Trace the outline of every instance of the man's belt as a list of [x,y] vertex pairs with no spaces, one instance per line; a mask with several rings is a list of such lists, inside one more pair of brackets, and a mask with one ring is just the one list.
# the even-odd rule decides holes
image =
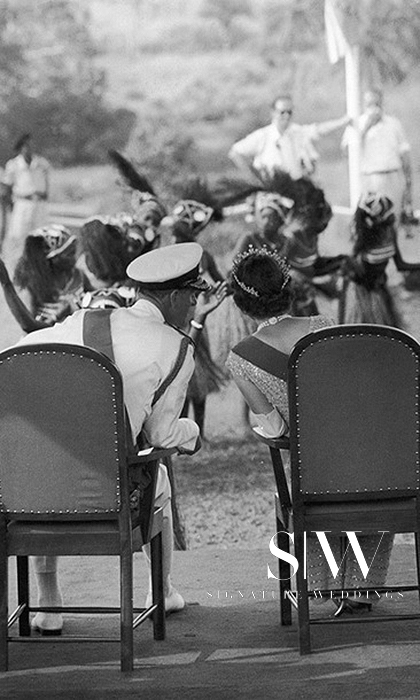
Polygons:
[[27,195],[15,195],[16,200],[17,199],[21,199],[33,201],[40,201],[46,199],[46,193],[33,193],[35,194]]
[[393,168],[395,169],[382,170],[378,170],[367,172],[365,172],[361,173],[365,176],[380,174],[378,175],[384,175],[399,172],[401,172],[402,168]]

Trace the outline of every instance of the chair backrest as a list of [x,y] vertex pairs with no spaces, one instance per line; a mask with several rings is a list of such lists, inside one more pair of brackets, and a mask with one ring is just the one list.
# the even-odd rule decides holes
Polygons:
[[366,497],[396,497],[406,493],[415,495],[419,488],[419,390],[420,346],[413,337],[402,331],[389,327],[361,324],[337,326],[320,330],[301,339],[294,348],[289,359],[289,402],[293,500],[341,499]]
[[126,451],[125,420],[121,377],[115,365],[100,353],[88,348],[65,344],[48,344],[16,347],[0,353],[0,510],[14,517],[27,515],[33,518],[47,513],[51,517],[116,517],[121,507],[121,476],[122,466],[126,467]]

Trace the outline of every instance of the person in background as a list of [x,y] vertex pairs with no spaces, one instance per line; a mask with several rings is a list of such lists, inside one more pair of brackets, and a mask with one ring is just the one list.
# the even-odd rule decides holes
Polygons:
[[[233,256],[243,253],[252,245],[255,249],[265,248],[285,254],[289,246],[289,242],[282,233],[290,202],[276,192],[256,192],[255,199],[255,226],[253,232],[245,233],[238,241],[233,252]],[[228,296],[225,302],[216,313],[217,323],[215,329],[215,357],[218,364],[224,368],[231,348],[244,338],[255,331],[257,324],[255,320],[242,312],[234,302],[232,296]],[[249,410],[247,403],[241,399],[239,414],[240,421],[238,432],[240,436],[247,437],[250,433]]]
[[[200,328],[200,336],[196,344],[195,363],[195,369],[188,386],[186,400],[182,412],[182,416],[188,416],[190,405],[192,406],[194,418],[200,429],[201,438],[205,438],[204,431],[206,402],[207,396],[211,393],[220,391],[221,387],[226,383],[226,376],[223,370],[214,362],[210,350],[209,336],[206,328]],[[214,217],[215,211],[212,207],[191,198],[185,197],[177,202],[170,214],[165,220],[167,225],[170,224],[171,240],[175,245],[195,241],[200,234]],[[200,266],[200,272],[222,299],[226,296],[227,286],[211,253],[204,248]],[[196,318],[194,313],[194,318],[187,318],[188,323],[184,330],[189,334],[202,324]],[[189,194],[193,193],[192,185],[189,186]]]
[[347,257],[343,265],[344,284],[340,300],[339,323],[361,323],[385,325],[404,329],[404,320],[393,297],[393,293],[388,284],[389,263],[393,260],[398,271],[403,273],[408,270],[412,272],[416,269],[417,274],[420,269],[420,265],[405,265],[398,248],[395,210],[391,199],[383,195],[368,193],[360,198],[353,220],[353,250],[351,255]]
[[[409,144],[400,121],[395,117],[385,113],[383,103],[383,94],[381,90],[375,88],[366,90],[363,97],[364,105],[364,110],[359,123],[361,142],[362,195],[373,194],[388,197],[394,206],[397,225],[403,211],[412,214],[412,170]],[[343,138],[343,147],[348,146],[348,131],[346,131]]]
[[157,235],[161,221],[167,214],[166,210],[161,201],[157,197],[146,192],[140,192],[137,190],[133,190],[131,200],[131,205],[134,218],[140,225],[144,227],[150,237],[152,231]]
[[77,251],[76,238],[66,227],[53,224],[29,233],[25,241],[23,252],[17,263],[13,283],[3,262],[0,258],[0,280],[9,308],[22,329],[26,333],[53,325],[78,309],[82,298],[91,287],[88,279],[76,266]]
[[290,95],[279,95],[273,101],[271,107],[271,123],[264,127],[260,128],[233,144],[228,155],[245,177],[251,173],[264,181],[272,176],[276,170],[281,170],[289,174],[294,179],[313,175],[317,160],[319,156],[315,144],[319,138],[342,128],[349,124],[351,120],[346,116],[325,122],[301,125],[293,122],[293,103]]
[[47,202],[49,194],[51,166],[47,160],[33,151],[31,135],[29,133],[22,136],[16,143],[14,149],[15,157],[7,161],[2,179],[2,199],[13,203],[6,237],[12,244],[19,246],[21,250],[26,237],[32,231],[47,224],[48,220]]
[[165,207],[147,178],[143,173],[139,172],[133,162],[118,151],[111,148],[108,152],[111,161],[116,168],[120,177],[119,183],[124,189],[128,189],[130,193],[132,215],[140,226],[145,230],[146,237],[151,238],[152,234],[158,235],[158,230],[162,219],[166,216],[167,212]]

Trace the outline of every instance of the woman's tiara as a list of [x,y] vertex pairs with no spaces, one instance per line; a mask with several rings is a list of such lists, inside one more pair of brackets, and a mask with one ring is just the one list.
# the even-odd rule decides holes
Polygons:
[[238,278],[237,273],[238,268],[241,262],[250,256],[257,257],[269,257],[276,261],[284,280],[280,288],[281,291],[287,285],[290,280],[290,266],[285,257],[280,255],[277,251],[268,249],[266,246],[259,248],[255,248],[251,243],[247,250],[235,256],[232,266],[232,277],[239,286],[239,287],[252,296],[259,297],[261,296],[257,289],[247,285]]

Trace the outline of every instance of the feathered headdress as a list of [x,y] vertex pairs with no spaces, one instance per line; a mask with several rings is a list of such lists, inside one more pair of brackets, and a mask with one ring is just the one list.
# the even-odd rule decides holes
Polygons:
[[362,219],[363,218],[366,225],[370,227],[381,225],[385,223],[394,223],[395,219],[394,207],[392,201],[386,196],[375,193],[368,193],[361,197],[358,206],[359,213]]
[[[376,193],[367,193],[360,198],[353,220],[353,232],[354,244],[353,253],[357,254],[360,252],[365,253],[369,251],[380,250],[385,257],[391,257],[395,252],[395,243],[396,231],[395,224],[396,220],[393,203],[387,196]],[[379,261],[381,256],[376,253],[375,258]]]
[[332,216],[332,210],[325,198],[324,191],[308,178],[304,177],[295,180],[287,173],[277,169],[270,178],[264,179],[265,189],[276,192],[293,201],[292,214],[292,218],[298,221],[303,230],[309,230],[317,235],[325,229],[329,222]]
[[172,226],[174,234],[178,233],[190,237],[195,238],[207,225],[212,220],[220,221],[223,217],[222,209],[213,195],[206,179],[198,176],[194,176],[187,179],[182,185],[177,188],[177,192],[179,199],[174,206],[170,214],[166,219],[166,223]]
[[69,229],[61,225],[55,224],[51,224],[44,227],[37,229],[30,234],[33,237],[40,237],[45,241],[47,248],[46,259],[52,259],[60,255],[70,247],[76,243],[76,237],[71,233]]
[[110,149],[108,153],[111,160],[116,167],[124,183],[132,189],[132,203],[133,209],[138,211],[144,207],[152,209],[158,216],[161,220],[166,214],[166,210],[148,179],[136,169],[132,162],[115,149]]
[[246,178],[238,176],[232,176],[228,177],[224,176],[212,183],[211,188],[211,195],[215,204],[215,208],[222,210],[225,207],[232,206],[245,200],[246,198],[260,190],[266,189],[260,180],[256,178]]
[[108,152],[110,158],[114,165],[117,167],[118,171],[126,184],[133,189],[144,192],[156,197],[156,194],[147,178],[137,171],[132,162],[115,149],[110,149]]

